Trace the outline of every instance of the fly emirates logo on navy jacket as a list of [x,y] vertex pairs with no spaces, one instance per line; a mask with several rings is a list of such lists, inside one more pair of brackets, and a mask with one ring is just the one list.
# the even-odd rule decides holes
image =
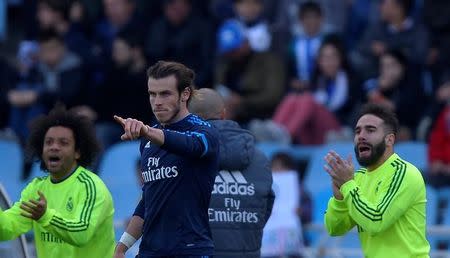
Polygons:
[[145,183],[165,179],[176,177],[178,176],[178,167],[176,166],[168,166],[170,167],[163,166],[159,166],[160,157],[149,157],[147,161],[147,166],[148,170],[142,172],[142,177]]
[[215,179],[214,187],[212,193],[213,202],[215,207],[211,207],[208,209],[209,221],[217,223],[257,223],[261,220],[258,215],[258,208],[252,207],[255,197],[255,185],[247,180],[240,171],[233,171],[221,170]]

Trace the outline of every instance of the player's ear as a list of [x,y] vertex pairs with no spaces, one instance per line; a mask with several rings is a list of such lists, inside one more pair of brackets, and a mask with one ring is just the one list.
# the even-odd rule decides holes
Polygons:
[[81,151],[77,150],[75,152],[75,160],[79,160],[80,158],[81,157],[80,152]]
[[191,94],[191,89],[188,87],[186,87],[181,94],[181,101],[183,102],[187,102]]
[[390,133],[386,135],[385,140],[386,145],[393,146],[395,142],[395,135],[394,133]]

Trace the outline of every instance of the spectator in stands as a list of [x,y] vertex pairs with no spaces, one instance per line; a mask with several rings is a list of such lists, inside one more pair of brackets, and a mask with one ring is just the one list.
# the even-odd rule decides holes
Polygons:
[[113,42],[117,34],[122,31],[130,31],[138,35],[144,35],[145,31],[144,26],[136,13],[134,0],[103,0],[103,12],[105,16],[102,20],[95,25],[94,34],[93,36],[95,44],[99,52],[99,58],[104,59],[100,65],[106,65],[110,62],[113,44]]
[[427,105],[422,118],[417,127],[417,140],[427,141],[432,127],[434,122],[436,121],[439,114],[446,106],[450,100],[450,65],[446,71],[443,67],[443,73],[437,82],[439,86],[433,91],[431,96],[428,97]]
[[[450,187],[450,106],[447,104],[442,110],[433,125],[428,142],[428,163],[429,165],[427,173],[427,183],[438,190]],[[435,224],[443,224],[446,210],[448,207],[448,196],[440,196],[438,203],[437,218],[432,218]],[[443,242],[437,247],[441,249],[444,248]],[[447,249],[446,243],[445,249]]]
[[319,4],[315,2],[309,1],[302,4],[300,7],[298,15],[299,21],[303,28],[305,34],[298,35],[293,38],[289,54],[289,85],[292,90],[302,90],[308,88],[311,81],[316,63],[316,58],[324,36],[322,10]]
[[353,66],[361,72],[365,78],[375,75],[372,72],[377,70],[376,60],[389,49],[399,49],[404,53],[408,61],[418,65],[424,65],[429,46],[428,33],[424,26],[410,18],[409,14],[412,7],[412,0],[382,0],[380,8],[381,16],[382,20],[368,28],[359,45],[356,52],[353,53],[352,58]]
[[234,120],[240,123],[245,123],[255,118],[263,119],[271,116],[284,91],[285,79],[285,73],[283,64],[279,57],[269,52],[256,52],[252,50],[245,35],[245,30],[239,22],[233,21],[227,21],[220,27],[217,35],[218,45],[218,50],[221,56],[218,64],[216,68],[216,73],[215,84],[220,94],[224,97],[227,111],[227,118]]
[[301,191],[301,186],[298,173],[296,170],[294,160],[288,153],[275,153],[271,161],[271,165],[273,176],[273,187],[276,197],[272,214],[267,223],[264,230],[262,249],[262,257],[287,257],[292,258],[301,257],[303,246],[303,235],[300,217],[296,216],[302,212],[300,207]]
[[[423,19],[430,31],[430,49],[428,53],[426,63],[432,75],[433,81],[433,86],[440,86],[441,78],[446,72],[446,70],[450,68],[450,48],[448,47],[450,44],[450,23],[450,16],[447,14],[450,13],[450,2],[445,0],[436,0],[434,1],[423,1],[424,6],[423,13]],[[433,87],[434,91],[437,87]]]
[[211,87],[214,47],[213,39],[214,39],[213,29],[208,21],[197,15],[194,15],[192,8],[191,0],[165,0],[163,6],[163,16],[159,18],[151,25],[147,35],[145,46],[145,52],[148,58],[150,65],[159,60],[171,60],[183,63],[192,68],[196,71],[197,75],[195,83],[201,87]]
[[41,77],[43,85],[43,91],[36,91],[31,102],[39,102],[43,104],[47,110],[53,107],[56,102],[61,102],[70,108],[85,102],[83,88],[84,77],[81,59],[75,54],[69,51],[66,46],[63,39],[55,30],[50,29],[41,32],[38,39],[39,45],[39,61],[37,65],[39,73]]
[[[40,31],[37,48],[33,42],[24,41],[22,51],[27,52],[35,52],[39,49],[37,59],[33,53],[24,54],[19,52],[19,61],[21,64],[19,70],[19,79],[16,85],[8,93],[8,101],[13,107],[11,117],[10,124],[23,143],[28,133],[27,125],[30,120],[39,114],[44,113],[54,106],[56,102],[61,102],[70,107],[81,104],[85,101],[83,91],[83,80],[82,63],[78,56],[67,50],[66,46],[62,37],[53,29]],[[24,160],[23,178],[27,178],[30,172],[31,166],[31,160]]]
[[69,50],[78,55],[82,59],[84,64],[91,64],[93,61],[93,47],[83,27],[82,20],[82,8],[80,16],[74,20],[71,19],[71,11],[74,6],[80,5],[79,1],[57,0],[39,0],[37,7],[37,19],[40,30],[46,30],[53,29],[62,37],[68,50]]
[[[351,75],[346,63],[345,53],[341,42],[334,37],[330,37],[329,39],[325,39],[319,50],[316,70],[315,71],[310,86],[311,87],[295,89],[284,97],[280,104],[279,104],[273,117],[273,121],[277,124],[286,128],[292,138],[294,143],[305,144],[321,144],[325,142],[327,134],[334,131],[339,132],[344,119],[351,109],[351,97],[352,81]],[[341,121],[338,119],[342,117]]]
[[[225,120],[225,105],[222,97],[212,89],[203,88],[195,91],[189,105],[189,111],[203,118],[217,128],[221,136],[219,140],[220,151],[219,158],[219,167],[220,171],[216,178],[209,208],[209,220],[215,247],[214,258],[233,257],[261,257],[260,251],[263,229],[271,213],[274,197],[272,190],[272,176],[269,166],[269,162],[262,152],[256,149],[254,139],[250,132],[241,128],[235,121]],[[232,215],[226,218],[220,215],[224,213]]]
[[17,74],[17,81],[7,93],[7,99],[11,109],[10,117],[8,125],[14,132],[22,146],[25,146],[26,139],[28,138],[29,128],[28,128],[30,121],[37,116],[46,112],[43,104],[37,101],[33,101],[33,98],[37,92],[42,92],[44,89],[38,73],[37,67],[39,48],[37,43],[33,41],[22,41],[20,44],[17,56],[18,65]]
[[360,0],[356,1],[347,1],[348,9],[346,13],[346,19],[344,33],[344,38],[346,43],[347,49],[354,49],[357,45],[363,35],[369,24],[373,24],[376,17],[378,13],[378,1],[366,0]]
[[354,146],[357,159],[362,168],[355,173],[351,156],[344,160],[335,152],[331,150],[324,158],[326,162],[324,168],[331,178],[333,197],[329,200],[327,210],[325,214],[325,225],[328,232],[331,236],[342,236],[356,226],[358,231],[364,256],[369,257],[429,257],[430,246],[426,238],[426,197],[425,184],[420,171],[412,164],[404,160],[394,152],[394,148],[399,126],[395,113],[390,109],[380,105],[370,104],[362,109],[355,127]]
[[425,99],[418,74],[413,67],[408,64],[407,58],[403,55],[401,51],[395,50],[387,50],[380,56],[379,69],[379,74],[376,78],[367,80],[363,86],[365,94],[365,99],[370,103],[377,103],[395,111],[398,115],[400,124],[399,133],[397,137],[397,141],[409,140],[415,138],[415,130],[423,111]]
[[271,45],[271,40],[272,38],[271,33],[269,30],[269,26],[264,16],[264,5],[263,0],[233,0],[235,15],[236,13],[236,19],[241,23],[244,30],[245,35],[248,40],[251,49],[256,52],[261,52],[268,51]]
[[123,31],[117,34],[113,43],[112,58],[113,61],[108,68],[104,82],[93,90],[89,92],[90,97],[89,106],[78,107],[78,111],[95,121],[97,135],[101,143],[104,150],[108,148],[113,144],[119,141],[122,130],[121,126],[114,121],[113,116],[115,114],[125,117],[134,117],[148,124],[152,119],[152,114],[148,108],[147,86],[142,82],[146,80],[145,69],[147,65],[143,50],[143,44],[140,37],[128,31]]
[[9,114],[0,116],[0,137],[4,137],[9,133],[5,132],[10,130],[7,128],[9,124],[9,115],[11,106],[8,97],[8,91],[13,87],[14,83],[14,76],[15,72],[12,66],[8,64],[8,62],[2,57],[0,57],[0,111],[4,114]]
[[95,132],[92,124],[78,116],[72,111],[67,111],[61,107],[57,107],[45,116],[41,116],[32,122],[29,140],[29,149],[32,156],[40,160],[41,169],[49,172],[48,176],[34,179],[22,192],[20,201],[16,202],[10,209],[0,212],[0,241],[13,239],[33,229],[37,253],[37,257],[66,257],[70,258],[87,257],[112,257],[114,249],[113,203],[111,195],[101,179],[86,168],[92,162],[99,147],[95,137]]
[[[312,0],[315,2],[320,5],[322,10],[323,10],[324,24],[327,28],[327,29],[335,32],[340,34],[344,32],[345,27],[348,20],[347,20],[350,7],[356,3],[354,2],[361,2],[361,0],[353,1],[345,1],[323,0]],[[302,4],[311,0],[298,0],[299,3]]]

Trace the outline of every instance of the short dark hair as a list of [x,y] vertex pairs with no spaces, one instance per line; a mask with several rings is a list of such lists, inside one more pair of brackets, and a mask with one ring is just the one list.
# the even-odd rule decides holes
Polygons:
[[385,124],[388,131],[388,133],[392,133],[395,135],[397,135],[399,127],[399,122],[397,117],[394,111],[386,107],[379,104],[370,103],[363,106],[358,116],[358,120],[363,116],[369,114],[373,115],[383,120],[384,124]]
[[405,16],[409,16],[412,10],[414,4],[412,0],[395,0],[397,4],[401,6],[401,7],[404,11]]
[[134,48],[142,48],[144,44],[143,42],[143,38],[138,35],[139,34],[134,31],[125,29],[126,30],[121,30],[121,31],[117,33],[116,38],[117,39],[123,40],[129,47]]
[[64,44],[64,40],[62,36],[54,29],[52,28],[48,28],[50,29],[46,29],[40,30],[38,36],[37,40],[40,44],[41,43],[47,42],[52,40],[56,40],[61,43]]
[[[238,3],[243,1],[245,0],[233,0],[233,3]],[[258,2],[262,3],[262,0],[258,0]]]
[[308,1],[303,3],[299,6],[298,15],[298,16],[301,20],[307,13],[314,13],[319,16],[322,16],[322,10],[320,4],[317,3],[312,1]]
[[292,170],[296,169],[296,163],[293,157],[289,154],[285,152],[276,152],[272,157],[271,162],[272,166],[275,161],[279,161],[283,166],[284,167],[288,169],[292,169]]
[[75,149],[80,152],[80,157],[78,160],[78,164],[85,167],[89,167],[95,159],[100,150],[100,145],[96,137],[95,130],[91,120],[78,114],[75,110],[68,110],[62,105],[58,105],[50,111],[48,115],[42,115],[36,118],[31,122],[30,129],[30,135],[27,144],[27,151],[30,158],[33,158],[41,161],[40,166],[43,171],[47,170],[44,162],[42,159],[44,140],[46,133],[51,127],[60,126],[68,128],[73,132],[75,140]]
[[401,49],[395,48],[391,48],[393,49],[389,49],[381,56],[385,56],[387,55],[392,57],[404,67],[408,67],[409,62],[407,57]]
[[44,4],[46,5],[55,12],[56,12],[60,13],[63,19],[67,21],[69,20],[70,16],[70,11],[71,5],[73,1],[71,0],[39,0],[38,4],[39,3]]
[[169,76],[174,75],[177,80],[177,88],[180,94],[185,88],[189,88],[193,93],[194,86],[195,72],[191,69],[182,64],[177,62],[167,61],[158,61],[147,70],[147,74],[148,78],[161,79]]

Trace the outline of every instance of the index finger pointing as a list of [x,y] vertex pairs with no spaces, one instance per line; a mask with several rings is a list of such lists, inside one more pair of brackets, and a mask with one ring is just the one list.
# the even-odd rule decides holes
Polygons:
[[122,118],[122,117],[115,115],[114,116],[114,120],[121,124],[123,126],[125,126],[125,119]]

